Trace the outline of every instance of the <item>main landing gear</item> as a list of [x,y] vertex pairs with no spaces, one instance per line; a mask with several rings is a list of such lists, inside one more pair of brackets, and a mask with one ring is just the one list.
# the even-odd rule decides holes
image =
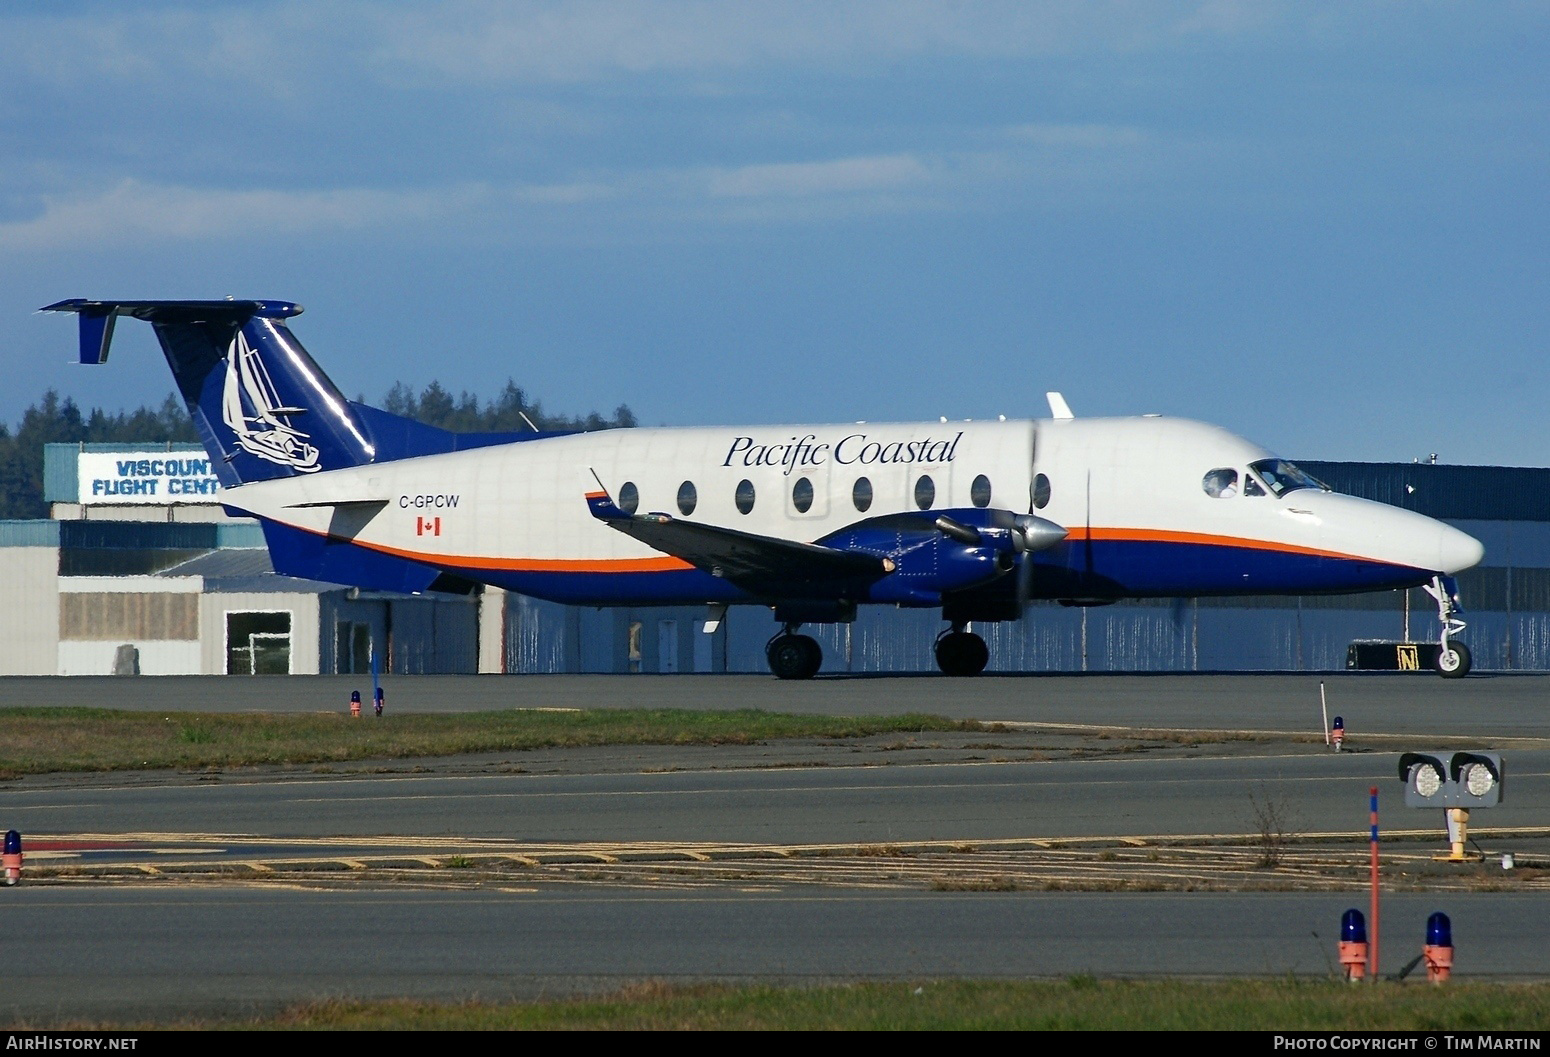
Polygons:
[[818,642],[809,636],[796,634],[797,624],[787,624],[784,630],[769,641],[766,648],[767,660],[771,671],[778,679],[811,679],[822,665],[822,652]]
[[[795,633],[799,624],[790,623],[767,643],[766,654],[770,670],[777,678],[785,680],[803,680],[812,678],[822,665],[822,649],[812,637]],[[942,633],[936,640],[935,655],[938,666],[943,673],[950,676],[971,676],[981,674],[990,659],[988,649],[982,637],[965,630],[964,624],[955,624],[951,629]]]
[[950,676],[976,676],[983,671],[989,661],[989,651],[983,639],[976,634],[966,631],[963,624],[954,624],[951,629],[942,633],[936,640],[935,655],[938,666],[943,673]]
[[1439,651],[1435,663],[1436,670],[1443,678],[1461,678],[1468,674],[1472,665],[1472,658],[1468,647],[1461,642],[1452,641],[1452,637],[1463,631],[1467,625],[1458,616],[1462,612],[1450,582],[1445,584],[1441,576],[1437,576],[1421,588],[1436,601],[1438,606],[1438,619],[1442,626]]

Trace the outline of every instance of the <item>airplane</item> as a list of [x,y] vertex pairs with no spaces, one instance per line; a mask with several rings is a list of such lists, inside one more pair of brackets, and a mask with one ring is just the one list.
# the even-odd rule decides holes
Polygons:
[[733,604],[768,607],[778,628],[765,649],[771,673],[782,679],[811,679],[823,663],[819,645],[801,626],[854,620],[861,604],[939,609],[946,626],[934,642],[937,665],[947,676],[977,675],[990,657],[973,624],[1021,619],[1030,600],[1089,606],[1136,598],[1325,594],[1424,588],[1439,606],[1438,673],[1461,678],[1471,667],[1454,575],[1481,562],[1483,545],[1446,524],[1396,507],[1339,494],[1269,451],[1216,426],[1170,417],[1077,418],[1059,393],[1049,393],[1051,419],[456,434],[346,399],[296,339],[287,323],[302,307],[272,300],[96,301],[72,298],[42,309],[78,315],[81,363],[104,364],[120,315],[151,323],[219,479],[227,511],[260,520],[275,570],[282,574],[378,590],[469,592],[484,584],[566,604],[600,606],[705,605],[710,633]]

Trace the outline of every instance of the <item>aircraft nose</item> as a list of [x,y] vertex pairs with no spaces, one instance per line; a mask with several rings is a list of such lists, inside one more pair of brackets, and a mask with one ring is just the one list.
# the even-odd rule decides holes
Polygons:
[[1480,541],[1461,531],[1442,524],[1438,540],[1438,571],[1444,574],[1451,575],[1479,564],[1484,558],[1484,548]]

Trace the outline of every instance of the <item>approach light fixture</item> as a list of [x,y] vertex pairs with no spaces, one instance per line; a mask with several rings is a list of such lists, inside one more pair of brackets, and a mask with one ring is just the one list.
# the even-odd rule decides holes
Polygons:
[[1399,762],[1399,776],[1405,784],[1405,805],[1413,807],[1445,808],[1446,828],[1452,850],[1444,861],[1461,862],[1479,860],[1480,854],[1466,855],[1467,827],[1470,809],[1496,806],[1503,798],[1504,770],[1500,754],[1486,751],[1458,751],[1450,754],[1408,752],[1401,755]]

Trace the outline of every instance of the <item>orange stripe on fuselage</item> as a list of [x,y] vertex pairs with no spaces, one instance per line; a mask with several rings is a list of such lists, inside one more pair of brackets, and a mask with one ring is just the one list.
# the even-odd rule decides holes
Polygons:
[[1067,537],[1067,542],[1079,542],[1089,540],[1096,542],[1142,542],[1186,544],[1247,549],[1349,560],[1374,561],[1378,560],[1351,554],[1278,542],[1220,535],[1140,528],[1071,528]]
[[[672,556],[616,559],[563,559],[509,558],[457,555],[405,549],[343,537],[335,537],[366,549],[396,557],[428,564],[454,566],[465,569],[544,573],[655,573],[694,569],[691,563]],[[1378,560],[1344,553],[1269,541],[1209,534],[1134,528],[1072,528],[1065,542],[1143,542],[1185,544],[1240,548],[1347,560],[1374,561]],[[290,526],[317,535],[328,535],[295,525]]]
[[695,568],[692,564],[672,556],[624,559],[562,559],[508,558],[456,555],[425,551],[414,551],[342,536],[335,536],[300,525],[288,524],[291,528],[311,534],[339,540],[379,553],[432,565],[454,566],[465,569],[547,573],[574,572],[617,573],[651,573],[677,571]]
[[675,557],[615,559],[550,559],[465,556],[407,550],[351,539],[356,545],[393,556],[435,565],[448,565],[467,569],[546,573],[565,572],[632,573],[669,572],[695,568],[690,563]]

